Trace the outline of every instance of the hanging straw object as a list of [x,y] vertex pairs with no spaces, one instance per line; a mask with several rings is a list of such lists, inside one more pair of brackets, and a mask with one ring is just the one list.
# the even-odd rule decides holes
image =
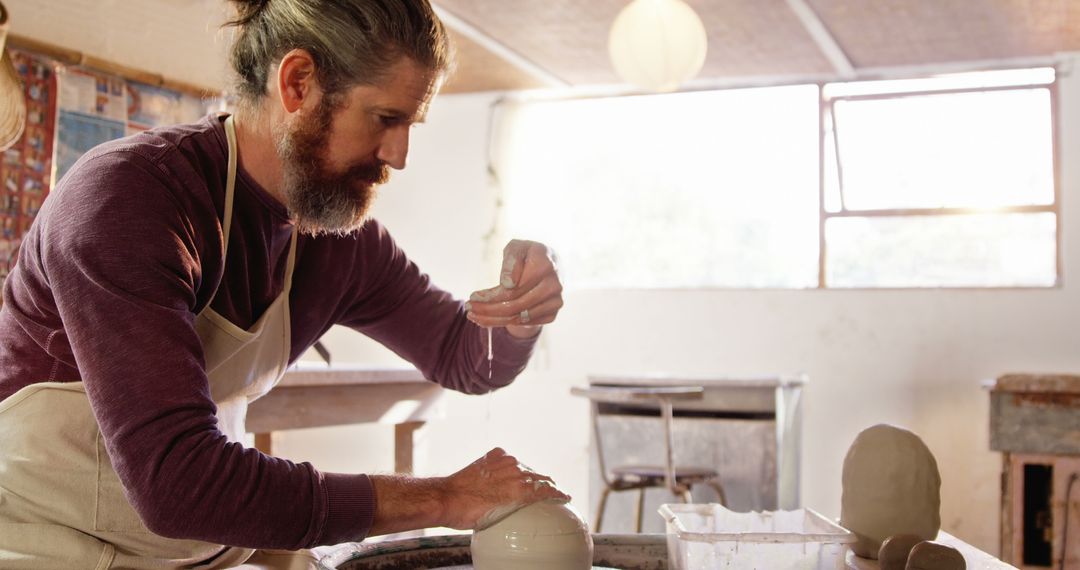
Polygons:
[[16,142],[21,136],[25,125],[26,115],[26,107],[23,87],[9,54],[5,48],[8,30],[9,13],[0,1],[0,52],[2,52],[2,61],[0,61],[0,151],[6,150]]

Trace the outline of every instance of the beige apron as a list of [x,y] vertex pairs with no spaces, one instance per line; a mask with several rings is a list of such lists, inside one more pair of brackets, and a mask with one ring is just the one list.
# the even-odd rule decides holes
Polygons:
[[[45,382],[28,385],[0,403],[0,568],[110,569],[226,568],[248,563],[247,568],[314,568],[316,556],[310,552],[262,552],[195,541],[166,539],[149,532],[123,494],[123,487],[113,469],[82,383]],[[288,253],[284,289],[249,331],[239,328],[207,306],[196,318],[196,329],[202,343],[212,397],[218,408],[219,429],[232,441],[242,442],[247,404],[268,392],[280,379],[287,366],[290,350],[289,297],[297,238],[294,229]],[[226,256],[230,234],[237,156],[234,124],[231,116],[225,121],[229,150],[223,233]]]

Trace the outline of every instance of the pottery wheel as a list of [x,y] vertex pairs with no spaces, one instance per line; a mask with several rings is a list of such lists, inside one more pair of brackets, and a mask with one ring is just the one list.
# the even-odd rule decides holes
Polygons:
[[[445,566],[441,568],[436,568],[431,570],[473,570],[472,564],[465,566]],[[620,570],[617,568],[609,568],[605,566],[594,566],[592,570]]]
[[[421,568],[436,570],[473,570],[471,563],[469,535],[448,535],[384,541],[368,544],[360,543],[341,545],[338,550],[320,561],[319,570],[415,570]],[[666,536],[661,534],[609,535],[593,534],[594,549],[593,570],[660,570],[668,568]]]

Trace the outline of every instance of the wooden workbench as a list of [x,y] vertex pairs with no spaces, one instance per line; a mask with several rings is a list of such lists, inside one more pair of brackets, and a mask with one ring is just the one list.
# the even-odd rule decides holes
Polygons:
[[301,364],[287,371],[280,383],[268,394],[250,405],[247,417],[247,431],[255,434],[255,446],[265,453],[272,454],[272,431],[365,423],[393,424],[395,428],[395,472],[410,473],[413,468],[413,432],[441,413],[436,404],[444,391],[441,387],[425,379],[417,370],[409,368],[378,368],[353,365],[329,367],[323,364]]

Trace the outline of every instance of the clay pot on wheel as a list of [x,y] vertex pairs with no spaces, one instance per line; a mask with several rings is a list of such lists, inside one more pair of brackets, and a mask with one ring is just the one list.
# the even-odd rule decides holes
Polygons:
[[474,532],[471,543],[472,562],[475,570],[549,570],[556,568],[563,570],[588,570],[592,568],[593,542],[587,526],[576,511],[567,504],[545,501],[522,508],[490,527]]

